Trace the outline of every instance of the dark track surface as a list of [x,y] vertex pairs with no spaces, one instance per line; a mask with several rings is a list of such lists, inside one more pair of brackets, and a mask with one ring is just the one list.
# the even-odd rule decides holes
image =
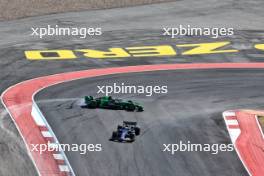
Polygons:
[[[263,12],[264,2],[261,0],[220,0],[205,0],[201,1],[193,0],[176,1],[176,2],[127,8],[57,14],[4,22],[0,22],[0,92],[3,92],[8,87],[25,80],[41,76],[64,72],[94,68],[111,67],[131,65],[138,65],[168,63],[218,62],[263,62],[263,51],[256,50],[252,49],[254,43],[263,43],[264,35],[263,31],[264,25],[263,21],[264,11]],[[242,50],[237,53],[216,54],[208,55],[186,56],[178,55],[174,57],[109,59],[101,60],[82,58],[74,60],[52,61],[30,61],[25,59],[24,50],[59,49],[68,49],[91,48],[101,50],[112,47],[121,47],[155,45],[166,44],[172,45],[184,43],[214,42],[223,40],[231,42],[231,48]],[[16,176],[18,175],[35,176],[36,172],[24,146],[23,142],[10,118],[1,103],[0,108],[1,117],[0,122],[1,126],[0,131],[1,146],[0,155],[0,175]],[[38,27],[49,25],[53,25],[77,27],[103,27],[103,36],[84,39],[72,37],[60,37],[40,39],[35,37],[30,36],[31,31],[31,27]],[[222,37],[218,39],[214,39],[207,37],[198,37],[186,36],[174,39],[162,36],[162,27],[177,27],[179,24],[200,27],[233,27],[235,30],[235,35],[230,38]],[[247,99],[249,107],[253,107],[256,96]],[[200,100],[193,97],[188,97],[183,100],[191,99],[196,102]],[[225,140],[229,139],[225,131]],[[85,167],[81,171],[89,166],[85,162]]]
[[[224,124],[221,113],[227,109],[248,108],[259,108],[263,107],[264,86],[263,81],[264,72],[260,70],[252,70],[239,69],[235,70],[217,70],[167,71],[108,76],[75,81],[51,87],[37,94],[36,99],[47,119],[61,143],[101,143],[103,147],[103,152],[91,152],[85,155],[81,155],[77,152],[65,152],[77,175],[84,176],[88,175],[109,176],[122,175],[135,176],[155,176],[166,175],[171,176],[176,175],[185,176],[200,175],[209,176],[213,175],[220,176],[243,176],[247,175],[235,152],[221,152],[217,155],[213,155],[207,152],[177,152],[174,156],[162,151],[164,143],[179,143],[179,140],[202,144],[207,143],[231,143]],[[129,98],[142,102],[146,110],[142,113],[95,109],[97,110],[81,109],[78,105],[79,101],[71,98],[78,98],[87,95],[96,95],[96,85],[109,85],[115,82],[123,82],[136,85],[168,85],[169,91],[167,95],[157,95],[147,98],[143,95],[115,95],[116,97]],[[140,124],[143,130],[143,135],[139,137],[134,144],[121,144],[108,141],[112,131],[123,120],[135,120]]]

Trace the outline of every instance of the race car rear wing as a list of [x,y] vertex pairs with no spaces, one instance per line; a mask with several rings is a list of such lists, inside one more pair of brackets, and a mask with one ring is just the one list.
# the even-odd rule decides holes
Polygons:
[[125,121],[123,121],[123,123],[124,125],[135,126],[137,125],[137,122]]

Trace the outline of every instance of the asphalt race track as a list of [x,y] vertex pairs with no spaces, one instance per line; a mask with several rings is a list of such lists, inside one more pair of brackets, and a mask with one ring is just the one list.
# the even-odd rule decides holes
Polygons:
[[[103,152],[91,153],[84,155],[74,152],[66,153],[77,175],[93,175],[97,174],[101,176],[116,175],[135,175],[139,176],[174,175],[184,176],[195,175],[217,175],[236,176],[247,175],[235,152],[222,152],[216,155],[198,152],[187,153],[183,152],[172,155],[161,152],[163,143],[176,143],[180,140],[190,140],[194,143],[231,143],[221,115],[224,110],[243,108],[262,108],[263,82],[264,71],[260,70],[239,70],[197,71],[177,71],[108,76],[71,82],[46,89],[38,94],[37,100],[57,136],[62,143],[103,143]],[[33,17],[12,21],[0,22],[0,92],[15,84],[25,80],[41,76],[71,71],[132,65],[141,65],[167,63],[202,63],[241,62],[263,62],[263,51],[252,49],[254,43],[263,43],[264,35],[263,11],[264,5],[262,0],[242,1],[230,0],[206,0],[202,2],[193,0],[184,0],[170,3],[127,8],[47,15],[38,17]],[[120,47],[158,45],[172,45],[186,43],[196,43],[226,41],[231,41],[230,47],[241,51],[237,53],[229,53],[189,56],[182,56],[178,50],[179,55],[170,57],[103,59],[88,59],[80,56],[75,60],[48,61],[50,60],[32,61],[25,59],[24,51],[38,49],[72,49],[90,48],[102,50],[112,47]],[[169,94],[165,96],[156,96],[150,97],[129,95],[123,98],[130,98],[144,103],[146,111],[142,113],[129,113],[121,111],[91,110],[79,108],[78,101],[83,95],[96,94],[96,88],[97,83],[103,84],[120,81],[138,84],[169,84]],[[34,176],[36,172],[20,137],[7,113],[1,103],[0,108],[1,121],[0,136],[1,140],[0,161],[0,175],[21,175]],[[77,38],[51,38],[41,39],[30,36],[32,26],[45,26],[49,24],[65,26],[98,26],[103,28],[103,36],[84,40]],[[235,27],[235,35],[230,38],[221,36],[217,39],[206,37],[200,37],[186,36],[175,39],[162,36],[162,27],[166,26],[173,27],[180,24],[187,25],[213,27]],[[129,145],[108,142],[112,130],[124,119],[138,120],[145,133],[134,143]]]
[[[165,71],[108,76],[74,81],[47,88],[36,95],[36,100],[61,143],[75,143],[79,144],[86,143],[101,143],[103,147],[103,152],[91,152],[85,155],[81,155],[77,152],[65,152],[77,175],[83,176],[88,175],[112,175],[140,175],[144,176],[175,175],[185,176],[198,175],[217,175],[221,176],[238,175],[246,176],[247,174],[235,152],[220,152],[216,155],[205,152],[177,152],[174,156],[162,151],[164,144],[177,143],[181,140],[201,144],[207,143],[212,144],[231,143],[222,118],[222,112],[229,109],[250,108],[263,108],[263,80],[264,72],[260,70],[230,69],[219,70]],[[116,82],[122,82],[134,85],[168,85],[168,95],[155,95],[147,98],[143,95],[115,95],[115,97],[128,98],[142,102],[145,107],[145,112],[141,113],[98,109],[92,110],[80,108],[80,98],[86,95],[96,95],[96,85],[110,85]],[[138,121],[144,133],[133,144],[121,144],[108,141],[112,131],[124,120]]]

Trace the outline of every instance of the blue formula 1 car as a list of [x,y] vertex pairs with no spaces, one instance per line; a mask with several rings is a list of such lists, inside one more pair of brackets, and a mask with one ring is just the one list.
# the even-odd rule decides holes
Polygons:
[[137,125],[137,122],[133,122],[125,121],[124,120],[123,125],[118,125],[117,130],[112,133],[112,137],[110,139],[111,141],[120,142],[134,142],[136,136],[140,135],[140,129]]

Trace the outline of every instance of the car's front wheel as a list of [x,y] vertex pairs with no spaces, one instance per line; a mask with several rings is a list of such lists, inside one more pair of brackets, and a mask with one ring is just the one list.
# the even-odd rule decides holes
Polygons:
[[140,135],[140,128],[139,127],[135,127],[135,133],[137,136]]
[[143,108],[144,107],[138,106],[136,107],[136,111],[140,112],[144,111]]
[[115,130],[112,134],[112,140],[116,140],[118,136],[118,134]]

